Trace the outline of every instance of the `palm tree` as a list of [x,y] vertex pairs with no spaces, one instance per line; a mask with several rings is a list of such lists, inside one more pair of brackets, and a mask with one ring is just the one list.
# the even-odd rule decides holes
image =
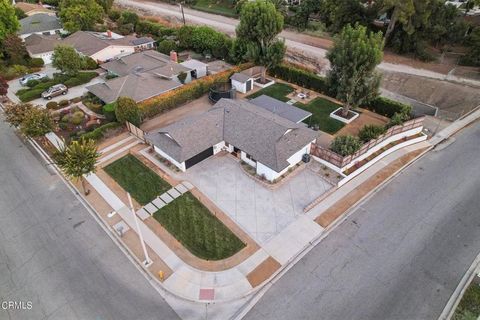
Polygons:
[[68,177],[81,181],[83,190],[85,195],[88,195],[89,190],[86,190],[85,182],[83,176],[92,172],[95,172],[95,166],[100,155],[97,151],[97,147],[93,139],[82,139],[79,141],[73,141],[67,146],[63,148],[54,154],[54,159],[56,163]]

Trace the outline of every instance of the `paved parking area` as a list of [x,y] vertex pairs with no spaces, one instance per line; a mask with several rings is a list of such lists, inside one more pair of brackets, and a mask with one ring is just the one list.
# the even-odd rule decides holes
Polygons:
[[261,245],[277,234],[302,214],[304,207],[331,188],[331,185],[307,168],[298,173],[278,188],[271,190],[256,182],[246,175],[236,160],[227,155],[217,156],[205,160],[189,169],[186,173],[182,173],[182,178],[191,182],[198,188],[247,232],[253,238]]

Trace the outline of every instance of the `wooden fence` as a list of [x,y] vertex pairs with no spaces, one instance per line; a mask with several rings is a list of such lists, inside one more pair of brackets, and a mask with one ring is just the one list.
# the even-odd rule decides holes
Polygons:
[[346,156],[344,157],[328,149],[315,144],[312,145],[311,152],[312,155],[328,162],[339,168],[343,168],[348,165],[355,160],[366,153],[371,149],[383,142],[387,139],[391,137],[416,128],[423,127],[423,122],[426,117],[421,117],[406,122],[402,125],[396,126],[390,128],[383,134],[376,139],[371,140],[363,145],[357,152],[352,155]]
[[144,138],[145,132],[131,123],[127,121],[126,124],[128,131],[130,132],[137,137],[142,140],[145,141],[145,136]]

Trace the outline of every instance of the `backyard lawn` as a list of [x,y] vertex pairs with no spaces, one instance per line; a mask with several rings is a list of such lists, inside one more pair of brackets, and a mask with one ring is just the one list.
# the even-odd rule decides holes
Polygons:
[[196,198],[189,191],[156,212],[153,216],[159,222],[184,246],[193,254],[200,258],[210,260],[219,260],[227,258],[233,255],[242,249],[246,245],[219,220]]
[[315,124],[319,124],[319,129],[330,134],[333,134],[340,130],[345,124],[337,120],[330,117],[330,113],[341,106],[323,98],[318,97],[306,105],[300,102],[295,103],[294,106],[295,106],[312,113],[312,116],[304,121],[307,124],[314,126]]
[[154,172],[146,166],[138,159],[130,154],[119,159],[105,167],[104,170],[125,190],[130,193],[133,198],[140,204],[143,205],[147,204],[171,188],[171,186]]
[[293,87],[287,84],[281,83],[276,83],[268,87],[262,89],[248,96],[247,95],[247,99],[252,99],[262,95],[267,95],[281,101],[286,102],[290,100],[290,99],[286,97],[289,94],[294,91]]

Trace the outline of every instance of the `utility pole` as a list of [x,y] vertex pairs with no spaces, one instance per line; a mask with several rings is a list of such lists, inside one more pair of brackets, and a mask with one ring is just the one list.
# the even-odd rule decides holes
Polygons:
[[180,2],[179,6],[180,4],[181,14],[182,12],[183,24],[185,27],[186,23],[184,12],[183,6]]
[[144,253],[145,259],[142,264],[146,267],[148,267],[153,263],[149,257],[147,251],[139,225],[138,218],[135,213],[131,197],[129,193],[127,192],[130,208],[135,220],[137,231],[142,247]]

